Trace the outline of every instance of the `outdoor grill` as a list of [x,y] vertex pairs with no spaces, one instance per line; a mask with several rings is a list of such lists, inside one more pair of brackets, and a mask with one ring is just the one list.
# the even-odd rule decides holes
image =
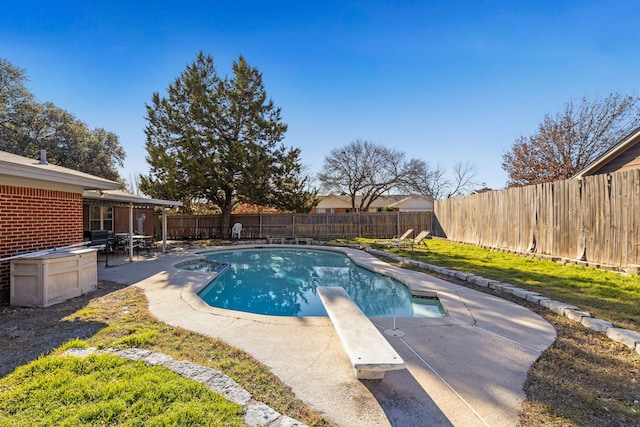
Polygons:
[[112,240],[109,236],[109,232],[106,230],[84,230],[84,237],[85,245],[90,246],[99,246],[104,245],[106,249],[110,249],[109,247]]
[[109,236],[109,230],[84,230],[84,238],[85,246],[94,248],[105,252],[106,258],[106,265],[108,268],[108,256],[109,252],[113,250],[114,239]]

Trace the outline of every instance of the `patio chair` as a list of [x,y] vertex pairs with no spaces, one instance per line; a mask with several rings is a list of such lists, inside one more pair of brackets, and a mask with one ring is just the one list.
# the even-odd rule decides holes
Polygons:
[[231,237],[231,239],[237,238],[235,239],[240,239],[241,232],[242,228],[242,224],[240,223],[235,223],[232,228]]
[[395,236],[393,238],[389,239],[379,239],[374,241],[373,243],[377,245],[389,245],[393,243],[396,243],[404,241],[408,239],[411,234],[412,232],[413,234],[414,229],[408,229],[403,235],[399,237]]
[[427,239],[430,234],[430,231],[424,230],[419,233],[413,240],[407,240],[390,244],[389,247],[395,247],[400,248],[410,246],[413,251],[414,247],[422,245],[428,250],[430,250],[425,240]]

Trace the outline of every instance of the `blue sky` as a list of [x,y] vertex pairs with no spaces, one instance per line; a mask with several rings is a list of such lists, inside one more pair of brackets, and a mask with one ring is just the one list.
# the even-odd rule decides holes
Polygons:
[[29,89],[40,102],[51,101],[94,128],[99,126],[117,134],[128,155],[121,173],[126,180],[148,170],[144,145],[145,109],[154,92],[165,93],[167,87],[201,51],[213,56],[219,75],[230,74],[231,63],[241,54],[262,72],[267,93],[282,110],[283,121],[289,125],[284,144],[301,148],[302,161],[315,174],[332,148],[341,147],[358,138],[401,150],[410,158],[419,158],[450,170],[456,162],[470,162],[477,167],[476,181],[495,189],[504,188],[508,177],[501,167],[502,157],[518,137],[531,135],[547,113],[560,112],[566,102],[573,99],[603,97],[613,92],[637,96],[640,72],[640,1],[579,1],[253,1],[26,1],[5,3],[0,14],[0,56],[27,71]]

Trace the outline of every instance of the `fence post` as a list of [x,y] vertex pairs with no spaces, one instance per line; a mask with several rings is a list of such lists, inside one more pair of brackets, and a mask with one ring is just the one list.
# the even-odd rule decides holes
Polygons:
[[295,238],[295,212],[292,216],[292,238],[296,239]]
[[329,215],[327,211],[325,213],[325,239],[329,240],[328,239],[329,233]]

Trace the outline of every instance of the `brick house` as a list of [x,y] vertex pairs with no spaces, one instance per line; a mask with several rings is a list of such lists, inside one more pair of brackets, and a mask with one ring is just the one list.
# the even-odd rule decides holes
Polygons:
[[9,153],[0,151],[0,304],[9,303],[10,280],[9,259],[13,255],[83,243],[83,192],[90,189],[99,190],[110,190],[120,188],[120,183],[47,163],[44,157],[39,161]]

